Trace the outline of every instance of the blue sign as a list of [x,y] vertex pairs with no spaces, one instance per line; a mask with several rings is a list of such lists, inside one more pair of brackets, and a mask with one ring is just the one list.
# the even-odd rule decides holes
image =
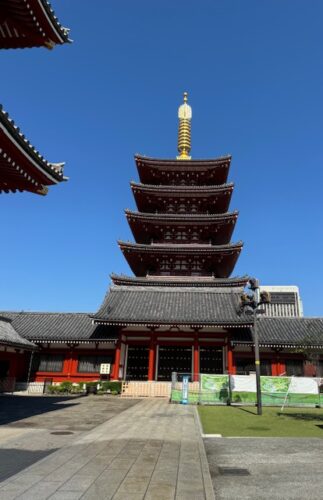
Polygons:
[[182,399],[181,403],[184,404],[188,404],[189,386],[189,377],[188,375],[184,375],[182,379]]

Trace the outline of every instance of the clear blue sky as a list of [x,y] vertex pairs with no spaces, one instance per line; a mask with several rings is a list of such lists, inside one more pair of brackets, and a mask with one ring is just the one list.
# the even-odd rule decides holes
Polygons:
[[264,285],[299,285],[306,315],[323,315],[322,284],[323,233],[322,228],[323,200],[322,91],[323,1],[285,0],[159,1],[144,0],[119,2],[92,0],[53,0],[52,4],[62,24],[69,27],[74,44],[58,47],[51,51],[43,49],[1,51],[0,101],[28,138],[50,162],[66,161],[67,183],[52,187],[45,198],[27,193],[1,196],[1,259],[0,310],[95,311],[103,300],[111,272],[130,273],[129,269],[116,243],[117,239],[132,239],[122,209],[135,207],[128,181],[138,179],[132,155],[138,153],[158,157],[176,157],[177,108],[186,89],[193,109],[192,140],[192,157],[215,157],[230,153],[233,157],[230,179],[236,185],[231,208],[241,210],[233,241],[243,240],[245,245],[233,275],[249,274],[258,277]]

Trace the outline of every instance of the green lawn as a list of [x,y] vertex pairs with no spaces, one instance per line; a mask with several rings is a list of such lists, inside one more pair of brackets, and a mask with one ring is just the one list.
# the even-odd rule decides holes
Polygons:
[[220,434],[225,437],[235,436],[262,437],[323,437],[323,409],[311,408],[288,408],[281,412],[280,408],[264,407],[262,416],[257,416],[257,409],[253,407],[215,406],[199,406],[198,409],[204,434]]

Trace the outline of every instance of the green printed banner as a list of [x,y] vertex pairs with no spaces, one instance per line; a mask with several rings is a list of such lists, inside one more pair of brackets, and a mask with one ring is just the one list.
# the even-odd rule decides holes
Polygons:
[[[256,404],[256,379],[255,375],[222,375],[200,374],[200,383],[199,388],[190,384],[188,396],[188,403],[193,404]],[[323,402],[323,394],[320,395],[319,388],[323,380],[309,377],[283,377],[261,376],[261,393],[263,405],[274,406],[316,406]],[[171,392],[171,402],[181,402],[182,398],[182,391],[180,383],[175,383]]]
[[291,377],[278,377],[266,376],[262,376],[260,377],[261,385],[261,389],[262,393],[282,394],[281,393],[285,394],[288,392],[290,385],[291,381]]
[[[177,403],[181,403],[182,401],[182,390],[180,389],[172,389],[171,392],[171,402]],[[188,404],[198,404],[199,402],[199,392],[194,391],[194,392],[189,390],[188,395]]]
[[[227,404],[229,397],[229,375],[218,375],[200,374],[200,388],[193,390],[191,384],[189,385],[188,398],[188,404]],[[182,390],[180,385],[177,382],[171,391],[171,402],[181,402],[182,398]]]
[[218,403],[227,404],[230,395],[229,384],[229,375],[217,375],[201,374],[200,377],[201,390],[200,391],[200,402],[205,404],[206,403]]

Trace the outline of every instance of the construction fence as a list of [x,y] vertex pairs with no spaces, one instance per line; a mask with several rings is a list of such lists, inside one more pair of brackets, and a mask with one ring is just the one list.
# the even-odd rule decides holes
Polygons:
[[6,377],[0,380],[0,393],[16,393],[24,395],[35,394],[42,394],[46,392],[46,381],[42,382],[17,382],[14,377]]
[[[170,400],[174,403],[179,403],[184,401],[189,404],[238,405],[256,405],[256,377],[254,374],[250,375],[222,375],[200,374],[198,382],[188,382],[183,396],[183,378],[184,374],[173,373]],[[276,377],[270,376],[261,376],[261,386],[262,404],[270,406],[323,406],[323,378],[318,378],[287,376]]]

